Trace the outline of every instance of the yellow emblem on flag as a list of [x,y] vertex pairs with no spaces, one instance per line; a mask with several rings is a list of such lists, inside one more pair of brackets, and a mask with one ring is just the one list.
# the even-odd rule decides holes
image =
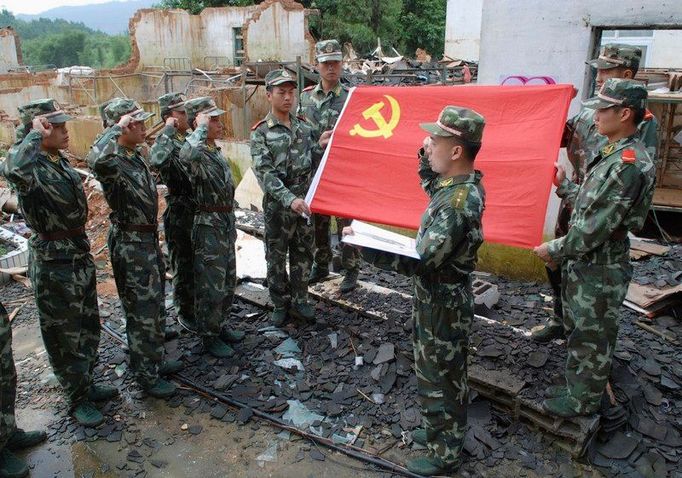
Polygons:
[[379,101],[363,111],[362,116],[367,120],[372,120],[376,126],[376,129],[365,129],[359,123],[354,125],[350,132],[351,137],[357,135],[366,138],[374,138],[383,136],[386,139],[390,138],[400,119],[400,105],[391,95],[384,95],[390,107],[390,118],[387,122],[382,110],[386,107],[385,101]]

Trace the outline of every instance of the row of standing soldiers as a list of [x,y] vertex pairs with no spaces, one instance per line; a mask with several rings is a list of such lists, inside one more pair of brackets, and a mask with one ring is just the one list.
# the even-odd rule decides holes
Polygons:
[[[583,144],[583,158],[571,157],[576,171],[575,183],[556,172],[559,191],[574,208],[566,236],[536,249],[551,270],[563,267],[563,332],[569,336],[566,381],[544,405],[551,412],[566,416],[595,412],[595,401],[603,391],[615,342],[617,310],[628,282],[627,231],[641,227],[653,195],[653,159],[642,141],[642,121],[653,121],[644,112],[645,88],[628,80],[609,79],[578,117],[597,118],[567,124],[568,144]],[[485,119],[473,110],[448,105],[435,123],[421,124],[428,135],[418,156],[418,174],[430,200],[417,237],[418,261],[368,249],[361,251],[365,260],[415,277],[414,349],[423,427],[413,433],[415,440],[427,446],[427,454],[406,464],[411,471],[425,475],[448,473],[459,467],[466,424],[468,338],[473,318],[471,276],[483,238],[481,223],[485,200],[481,174],[473,165],[481,145]],[[100,333],[95,282],[95,270],[84,228],[88,208],[80,179],[60,152],[68,143],[65,122],[70,118],[51,100],[39,100],[20,108],[23,125],[3,171],[18,192],[23,213],[36,233],[31,239],[31,272],[48,357],[80,423],[93,426],[104,419],[92,402],[115,397],[116,388],[91,382]],[[230,169],[214,141],[222,135],[221,111],[209,97],[186,100],[173,92],[158,99],[165,125],[151,150],[149,162],[169,188],[164,223],[174,284],[175,303],[181,325],[201,336],[207,352],[222,359],[235,353],[228,343],[238,342],[244,335],[224,322],[231,309],[235,283],[235,244],[234,187]],[[315,46],[322,82],[301,94],[300,117],[292,114],[296,96],[296,80],[285,70],[275,70],[265,77],[271,112],[252,129],[251,148],[254,172],[264,192],[265,238],[268,284],[273,306],[272,322],[277,326],[292,318],[314,321],[314,310],[308,302],[307,283],[327,277],[330,258],[328,218],[313,217],[303,199],[348,92],[340,82],[341,48],[333,39]],[[147,114],[134,101],[118,98],[103,106],[106,131],[97,139],[87,159],[112,211],[108,245],[118,292],[125,313],[131,367],[143,389],[152,396],[168,397],[176,387],[161,376],[181,369],[181,362],[164,360],[164,267],[158,241],[156,183],[138,146],[145,141]],[[613,73],[629,65],[632,77],[632,47],[610,45],[599,55],[597,71]],[[342,255],[346,273],[342,290],[352,290],[357,280],[359,250],[345,246]],[[12,411],[3,409],[1,437],[28,436],[15,430]],[[3,463],[19,466],[7,448],[3,447]],[[594,301],[604,306],[591,311]]]

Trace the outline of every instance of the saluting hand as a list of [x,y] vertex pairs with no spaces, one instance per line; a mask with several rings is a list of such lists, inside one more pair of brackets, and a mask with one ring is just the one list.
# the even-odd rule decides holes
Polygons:
[[47,138],[52,133],[53,127],[45,118],[35,117],[32,121],[32,128],[37,131],[41,134],[43,138]]
[[177,119],[171,116],[166,119],[165,124],[167,126],[171,126],[175,128],[177,128],[178,121],[177,120]]
[[203,113],[199,113],[196,118],[197,127],[198,126],[202,126],[202,125],[206,126],[210,123],[210,118],[207,114]]
[[132,121],[132,116],[128,114],[124,114],[119,120],[117,124],[119,126],[123,129],[124,132],[127,131],[129,126]]

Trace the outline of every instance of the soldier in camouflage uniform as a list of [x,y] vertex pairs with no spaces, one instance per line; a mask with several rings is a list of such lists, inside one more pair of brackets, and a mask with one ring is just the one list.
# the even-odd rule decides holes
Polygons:
[[[314,139],[317,141],[323,132],[334,128],[348,96],[348,88],[340,82],[342,53],[340,43],[335,40],[327,40],[316,43],[316,58],[318,63],[317,67],[321,78],[319,84],[304,89],[301,95],[299,111],[308,121],[313,130]],[[330,217],[316,213],[313,217],[315,240],[315,248],[314,261],[310,277],[310,283],[319,282],[329,275],[329,264],[332,259],[332,251],[330,245]],[[358,250],[344,243],[340,243],[341,251],[342,267],[347,271],[340,287],[341,292],[348,292],[356,287],[359,268]],[[349,219],[336,218],[337,231],[350,224]],[[319,166],[322,155],[318,153],[313,155],[313,173]]]
[[[265,79],[268,99],[271,104],[271,112],[251,129],[251,150],[253,170],[264,193],[263,208],[265,219],[265,239],[268,287],[274,307],[271,322],[275,325],[282,325],[289,315],[309,321],[314,320],[314,310],[308,302],[308,282],[312,258],[313,230],[310,224],[310,210],[304,200],[312,175],[312,154],[320,154],[320,150],[328,141],[330,133],[323,133],[319,139],[319,147],[315,142],[311,128],[305,119],[291,114],[295,99],[296,81],[287,70],[274,70],[267,74]],[[286,270],[287,252],[289,256],[290,276]]]
[[103,109],[110,127],[93,146],[89,159],[89,165],[97,179],[101,182],[105,198],[112,211],[110,215],[111,224],[108,239],[108,246],[117,289],[126,318],[126,329],[130,354],[130,364],[139,383],[148,394],[159,398],[171,396],[175,391],[175,385],[160,378],[160,374],[171,373],[183,368],[179,361],[163,362],[163,352],[164,331],[162,324],[164,308],[164,273],[163,260],[158,242],[157,222],[158,202],[155,182],[137,146],[145,141],[146,130],[143,122],[153,114],[144,112],[132,99],[115,98]]
[[15,416],[15,405],[17,378],[12,352],[12,333],[8,313],[0,301],[0,477],[6,477],[19,478],[28,475],[29,470],[26,462],[13,454],[11,450],[18,450],[33,446],[44,441],[47,437],[44,431],[33,431],[27,432],[16,427]]
[[50,362],[59,381],[66,393],[74,416],[80,423],[94,426],[105,419],[90,401],[108,399],[118,394],[114,387],[92,385],[92,377],[100,336],[100,327],[96,289],[95,268],[84,226],[87,220],[88,207],[80,176],[70,165],[60,150],[68,147],[68,134],[65,122],[72,118],[64,113],[52,98],[32,101],[19,109],[22,122],[28,132],[23,139],[11,148],[5,167],[5,175],[19,194],[19,203],[28,223],[35,232],[30,241],[30,273],[40,320],[41,331]]
[[565,236],[539,246],[535,252],[552,268],[561,265],[564,314],[564,327],[568,335],[567,346],[566,385],[550,390],[547,394],[555,397],[544,401],[543,406],[548,411],[564,417],[590,414],[597,411],[608,379],[617,336],[619,309],[626,295],[632,272],[629,256],[628,231],[640,229],[643,225],[653,197],[655,178],[655,164],[639,134],[638,127],[644,115],[647,92],[644,86],[633,81],[613,78],[606,81],[591,106],[596,109],[595,120],[599,133],[607,137],[608,141],[587,164],[583,183],[578,185],[566,178],[563,168],[559,168],[555,179],[561,189],[576,198],[569,229]]
[[235,218],[233,207],[235,188],[229,165],[214,141],[223,134],[223,126],[219,117],[226,112],[218,108],[210,97],[201,97],[187,101],[185,106],[189,122],[193,125],[194,131],[187,139],[180,152],[180,161],[191,182],[195,212],[192,233],[195,292],[194,300],[198,334],[202,337],[205,349],[213,356],[223,358],[232,356],[235,352],[221,337],[221,325],[225,308],[229,314],[233,299],[236,280],[235,242],[236,238]]
[[184,144],[189,126],[185,109],[185,100],[180,93],[168,93],[159,98],[160,113],[166,125],[158,135],[151,149],[150,165],[158,171],[163,182],[168,188],[166,199],[167,206],[163,216],[165,237],[168,249],[171,270],[173,275],[174,299],[178,320],[182,326],[190,330],[197,330],[194,315],[194,286],[193,253],[191,235],[194,212],[191,183],[179,161],[180,150]]
[[[474,313],[471,274],[477,262],[477,251],[483,241],[481,222],[485,200],[480,171],[474,169],[474,160],[480,148],[485,119],[473,110],[448,105],[441,113],[436,123],[425,123],[420,126],[430,134],[419,154],[419,170],[422,186],[431,199],[422,217],[416,245],[420,260],[365,248],[361,253],[365,260],[379,267],[414,276],[414,330],[413,339],[417,385],[424,428],[413,431],[413,440],[428,447],[428,455],[408,462],[409,471],[426,476],[453,472],[461,463],[461,453],[466,429],[468,396],[467,367],[468,341]],[[349,227],[343,233],[353,233]]]
[[[579,113],[567,121],[562,144],[567,150],[568,159],[573,167],[573,182],[579,186],[585,176],[587,163],[608,142],[607,138],[599,133],[594,122],[595,109],[589,104],[596,102],[598,98],[592,98],[586,102]],[[641,48],[635,46],[622,44],[607,44],[603,48],[599,56],[588,64],[597,71],[596,81],[597,89],[601,88],[604,82],[609,78],[634,78],[638,70],[642,54]],[[544,326],[534,330],[532,336],[537,342],[546,342],[556,338],[564,337],[561,291],[561,269],[547,270],[548,277],[554,293],[554,308],[555,316]],[[638,127],[638,133],[648,150],[650,157],[656,162],[658,142],[658,124],[654,116],[648,110]],[[566,235],[575,197],[560,189],[556,192],[562,199],[556,224],[555,235],[558,239]]]

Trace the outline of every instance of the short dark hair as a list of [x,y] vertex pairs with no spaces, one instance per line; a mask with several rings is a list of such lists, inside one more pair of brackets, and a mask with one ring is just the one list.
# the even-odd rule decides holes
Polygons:
[[452,137],[453,142],[457,145],[461,146],[463,150],[465,158],[472,162],[473,162],[478,154],[481,148],[482,144],[481,142],[475,142],[460,138],[456,137]]
[[618,107],[619,111],[625,108],[627,108],[631,110],[633,118],[633,122],[635,126],[638,126],[644,119],[645,113],[646,115],[646,109],[644,108],[628,107],[621,106],[623,107]]

